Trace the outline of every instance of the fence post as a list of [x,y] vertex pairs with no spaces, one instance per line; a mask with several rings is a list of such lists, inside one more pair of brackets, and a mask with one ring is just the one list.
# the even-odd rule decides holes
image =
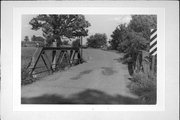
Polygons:
[[155,72],[155,57],[157,56],[152,56],[152,70],[151,68],[153,75]]
[[149,51],[151,56],[152,56],[151,71],[152,74],[155,74],[155,68],[156,66],[155,65],[157,53],[157,29],[151,29],[150,38],[150,47]]
[[[56,50],[53,50],[52,53],[52,68],[55,72],[56,66]],[[52,45],[52,47],[57,47],[57,43],[56,40],[55,40]]]

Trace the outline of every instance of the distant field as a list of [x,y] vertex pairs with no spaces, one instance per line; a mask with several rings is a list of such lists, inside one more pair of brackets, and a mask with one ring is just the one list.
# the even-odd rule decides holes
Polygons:
[[[22,47],[21,52],[21,68],[25,68],[24,67],[26,68],[29,64],[31,61],[31,57],[32,59],[33,55],[35,52],[37,48],[35,47]],[[38,63],[37,62],[37,67],[38,67],[42,66],[40,67],[44,66],[44,68],[34,70],[37,71],[41,71],[45,69],[44,63],[43,62],[41,58],[40,59]],[[50,51],[46,51],[46,53],[48,56],[49,60],[53,59],[51,58],[52,54]]]
[[35,47],[22,47],[21,50],[21,67],[23,67],[27,66],[31,59],[36,49]]

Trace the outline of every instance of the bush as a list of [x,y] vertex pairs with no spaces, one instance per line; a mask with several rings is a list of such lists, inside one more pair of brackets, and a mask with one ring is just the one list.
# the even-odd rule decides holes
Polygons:
[[77,39],[72,42],[72,47],[80,47],[81,46],[80,43],[80,39]]
[[101,48],[105,46],[106,46],[107,41],[107,37],[106,34],[103,34],[97,33],[93,35],[92,35],[88,38],[87,39],[87,45],[88,47],[97,48]]
[[145,104],[156,104],[156,80],[155,76],[149,76],[149,77],[143,73],[137,73],[139,74],[134,74],[132,80],[131,84],[130,85],[130,90],[134,93],[139,96],[140,100],[140,103]]

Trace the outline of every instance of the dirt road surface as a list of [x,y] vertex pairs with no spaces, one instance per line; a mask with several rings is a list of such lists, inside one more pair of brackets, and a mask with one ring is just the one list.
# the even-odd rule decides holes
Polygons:
[[127,65],[121,63],[117,60],[123,55],[113,52],[94,49],[86,49],[83,51],[84,59],[88,62],[72,67],[66,71],[60,72],[54,73],[54,74],[44,78],[29,85],[23,86],[21,90],[21,95],[22,97],[21,102],[24,104],[135,104],[137,101],[137,96],[133,95],[127,87],[130,82],[128,78],[130,77],[128,71]]

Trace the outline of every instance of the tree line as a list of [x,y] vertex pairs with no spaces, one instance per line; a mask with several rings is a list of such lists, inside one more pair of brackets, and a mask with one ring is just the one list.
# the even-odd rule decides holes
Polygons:
[[[64,45],[69,45],[69,42],[67,41],[75,40],[72,42],[72,46],[77,47],[81,46],[80,45],[80,37],[84,37],[88,36],[88,29],[86,29],[92,25],[86,20],[84,15],[77,14],[71,15],[56,15],[52,14],[48,15],[44,14],[42,14],[33,18],[29,23],[32,27],[31,29],[36,31],[40,29],[41,29],[43,33],[43,37],[33,35],[31,39],[32,42],[45,43],[46,43],[46,46],[51,46],[52,43],[55,39],[57,42],[57,46]],[[87,46],[97,48],[101,47],[107,43],[107,36],[104,34],[96,33],[95,35],[91,35],[88,39],[87,37]],[[26,37],[25,35],[24,42],[28,42],[30,41],[27,35]],[[63,39],[69,39],[64,41]]]
[[86,20],[84,15],[72,15],[74,14],[66,15],[57,15],[53,14],[45,15],[47,14],[42,14],[35,17],[28,23],[32,26],[32,30],[37,30],[41,29],[43,33],[43,37],[46,39],[47,45],[51,45],[54,40],[58,41],[57,42],[57,46],[60,46],[62,43],[62,39],[65,38],[69,39],[69,40],[77,38],[83,36],[87,36],[88,34],[88,29],[87,29],[90,25],[90,23]]
[[[32,27],[32,30],[37,30],[41,29],[43,33],[43,39],[42,37],[34,36],[32,37],[32,41],[41,41],[45,40],[47,44],[47,45],[51,45],[54,40],[56,40],[58,45],[59,46],[63,44],[69,44],[67,40],[63,43],[62,39],[65,38],[71,40],[76,38],[76,42],[73,41],[72,45],[78,46],[80,43],[80,37],[84,37],[88,36],[88,28],[92,25],[86,20],[84,15],[56,15],[52,14],[48,15],[44,14],[42,14],[33,18],[29,23]],[[112,33],[111,38],[113,38],[108,41],[109,43],[109,48],[114,50],[118,50],[119,52],[126,53],[126,56],[131,57],[133,61],[136,57],[139,50],[146,50],[146,52],[149,48],[149,43],[150,29],[153,28],[157,28],[157,20],[156,15],[131,15],[132,18],[129,24],[122,24],[118,25]],[[87,38],[87,46],[90,47],[96,48],[100,48],[107,45],[107,38],[106,34],[97,33],[93,35],[92,35]],[[25,40],[29,39],[26,36]]]
[[122,53],[125,53],[124,59],[128,58],[128,62],[132,62],[135,61],[139,50],[143,50],[147,51],[149,50],[150,36],[150,30],[153,29],[157,28],[157,16],[155,15],[131,15],[132,18],[129,24],[121,24],[116,27],[111,36],[112,39],[109,42],[111,49],[116,50]]

